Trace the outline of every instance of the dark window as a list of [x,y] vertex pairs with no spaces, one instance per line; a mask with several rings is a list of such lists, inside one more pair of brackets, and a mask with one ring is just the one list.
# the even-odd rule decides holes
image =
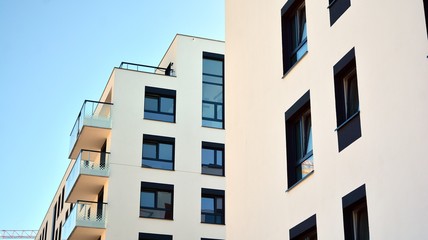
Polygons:
[[428,0],[424,0],[423,2],[424,8],[425,19],[427,35],[428,37]]
[[312,138],[311,113],[310,108],[310,94],[308,90],[285,114],[286,124],[286,135],[287,157],[288,184],[289,188],[295,184],[314,170],[313,163]]
[[316,240],[317,238],[316,219],[316,215],[313,215],[304,221],[294,227],[290,229],[289,234],[290,232],[290,239],[293,240]]
[[175,140],[174,138],[155,136],[145,134],[143,137],[142,163],[142,167],[169,170],[174,170],[174,146]]
[[224,176],[224,144],[211,143],[207,142],[202,142],[202,173],[205,174]]
[[139,240],[171,240],[173,239],[171,235],[156,234],[148,233],[139,233]]
[[344,227],[345,235],[345,240],[369,240],[369,227],[367,205],[366,196],[365,185],[362,186],[353,191],[342,198],[343,212]]
[[175,122],[175,108],[176,90],[170,90],[150,87],[146,86],[145,91],[144,114],[144,119],[156,120],[168,122]]
[[308,49],[307,46],[307,27],[305,5],[305,1],[301,0],[288,0],[284,6],[281,11],[282,15],[282,36],[283,58],[283,73],[285,74],[297,61],[301,59]]
[[226,223],[224,218],[225,214],[224,204],[225,200],[224,195],[224,190],[202,189],[201,208],[201,223],[222,224]]
[[339,151],[341,151],[361,136],[360,116],[359,115],[360,111],[359,102],[356,64],[354,47],[333,67],[334,74],[336,109],[338,141]]
[[150,218],[165,219],[173,220],[173,191],[174,187],[173,185],[152,183],[145,182],[141,182],[140,205],[140,217]]
[[351,5],[351,4],[350,0],[329,0],[329,6],[328,6],[330,14],[330,26],[332,26],[338,19]]
[[224,128],[224,60],[224,56],[222,55],[203,52],[203,77],[202,110],[202,126],[208,127],[219,128]]

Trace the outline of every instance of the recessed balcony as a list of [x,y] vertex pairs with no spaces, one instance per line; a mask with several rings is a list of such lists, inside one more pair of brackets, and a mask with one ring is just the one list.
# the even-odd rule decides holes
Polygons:
[[107,204],[105,203],[90,202],[78,201],[74,206],[69,215],[67,219],[64,223],[62,229],[62,235],[61,240],[79,240],[83,239],[88,240],[98,240],[105,230],[107,218],[106,217],[106,208]]
[[111,113],[112,103],[101,102],[85,100],[85,101],[78,116],[70,135],[70,152],[69,159],[76,159],[81,149],[85,149],[96,150],[101,149],[111,130]]
[[109,174],[109,152],[103,152],[87,150],[82,150],[78,156],[71,171],[70,172],[66,181],[65,192],[66,202],[73,203],[79,200],[85,200],[90,201],[96,198],[96,197],[107,181]]

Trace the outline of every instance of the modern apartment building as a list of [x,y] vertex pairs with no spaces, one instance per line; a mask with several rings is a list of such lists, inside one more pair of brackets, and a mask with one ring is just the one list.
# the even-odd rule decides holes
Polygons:
[[225,239],[225,168],[224,94],[224,42],[177,34],[157,67],[123,62],[118,68],[114,68],[99,101],[85,101],[71,131],[70,164],[67,170],[37,235],[36,240],[74,240],[161,239],[187,240],[192,239]]
[[339,240],[344,239],[426,239],[428,224],[425,220],[428,212],[428,163],[423,154],[428,145],[427,105],[428,81],[427,0],[402,1],[336,0],[270,0],[260,1],[226,0],[226,74],[229,80],[226,84],[226,123],[227,167],[226,214],[228,240],[249,239],[307,239]]

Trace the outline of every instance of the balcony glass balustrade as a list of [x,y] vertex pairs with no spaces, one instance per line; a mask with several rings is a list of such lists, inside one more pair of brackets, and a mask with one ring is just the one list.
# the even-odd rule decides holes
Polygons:
[[[75,187],[77,185],[82,185],[82,188],[98,185],[100,189],[103,185],[103,181],[99,182],[89,178],[83,179],[78,178],[82,175],[90,177],[109,177],[109,152],[103,152],[87,150],[82,150],[78,156],[75,162],[73,167],[68,176],[66,181],[65,192],[66,199],[68,199],[71,192]],[[88,194],[84,191],[81,191],[81,194]],[[94,195],[98,194],[98,192],[91,193]]]
[[62,229],[62,235],[61,240],[69,240],[82,238],[89,239],[102,233],[102,232],[106,227],[106,223],[107,219],[106,214],[106,210],[107,204],[105,203],[90,202],[82,201],[78,201],[74,206],[69,215],[67,219],[64,223]]
[[85,126],[103,129],[111,129],[111,111],[112,103],[101,102],[85,100],[85,101],[77,118],[70,135],[70,151],[73,153],[76,143],[79,139],[79,138]]

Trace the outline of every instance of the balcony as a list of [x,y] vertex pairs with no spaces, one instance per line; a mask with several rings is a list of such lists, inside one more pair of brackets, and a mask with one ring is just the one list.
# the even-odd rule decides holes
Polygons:
[[112,103],[100,102],[85,100],[85,101],[78,116],[70,135],[70,159],[75,159],[79,153],[81,149],[97,150],[101,148],[109,134],[111,129],[111,111]]
[[133,63],[127,62],[122,62],[119,67],[119,68],[124,69],[137,71],[141,72],[168,76],[175,77],[175,73],[174,69],[172,69],[173,64],[171,61],[167,67],[167,68],[158,67],[147,65]]
[[95,199],[98,194],[107,181],[109,174],[109,152],[100,152],[88,150],[82,150],[78,156],[71,171],[66,181],[65,192],[65,196],[66,202],[73,203],[79,200],[85,200],[89,201]]
[[78,201],[75,205],[71,211],[70,215],[64,223],[62,229],[62,235],[61,240],[79,240],[83,239],[88,240],[98,240],[105,230],[106,226],[106,209],[107,203],[87,202],[82,202]]

